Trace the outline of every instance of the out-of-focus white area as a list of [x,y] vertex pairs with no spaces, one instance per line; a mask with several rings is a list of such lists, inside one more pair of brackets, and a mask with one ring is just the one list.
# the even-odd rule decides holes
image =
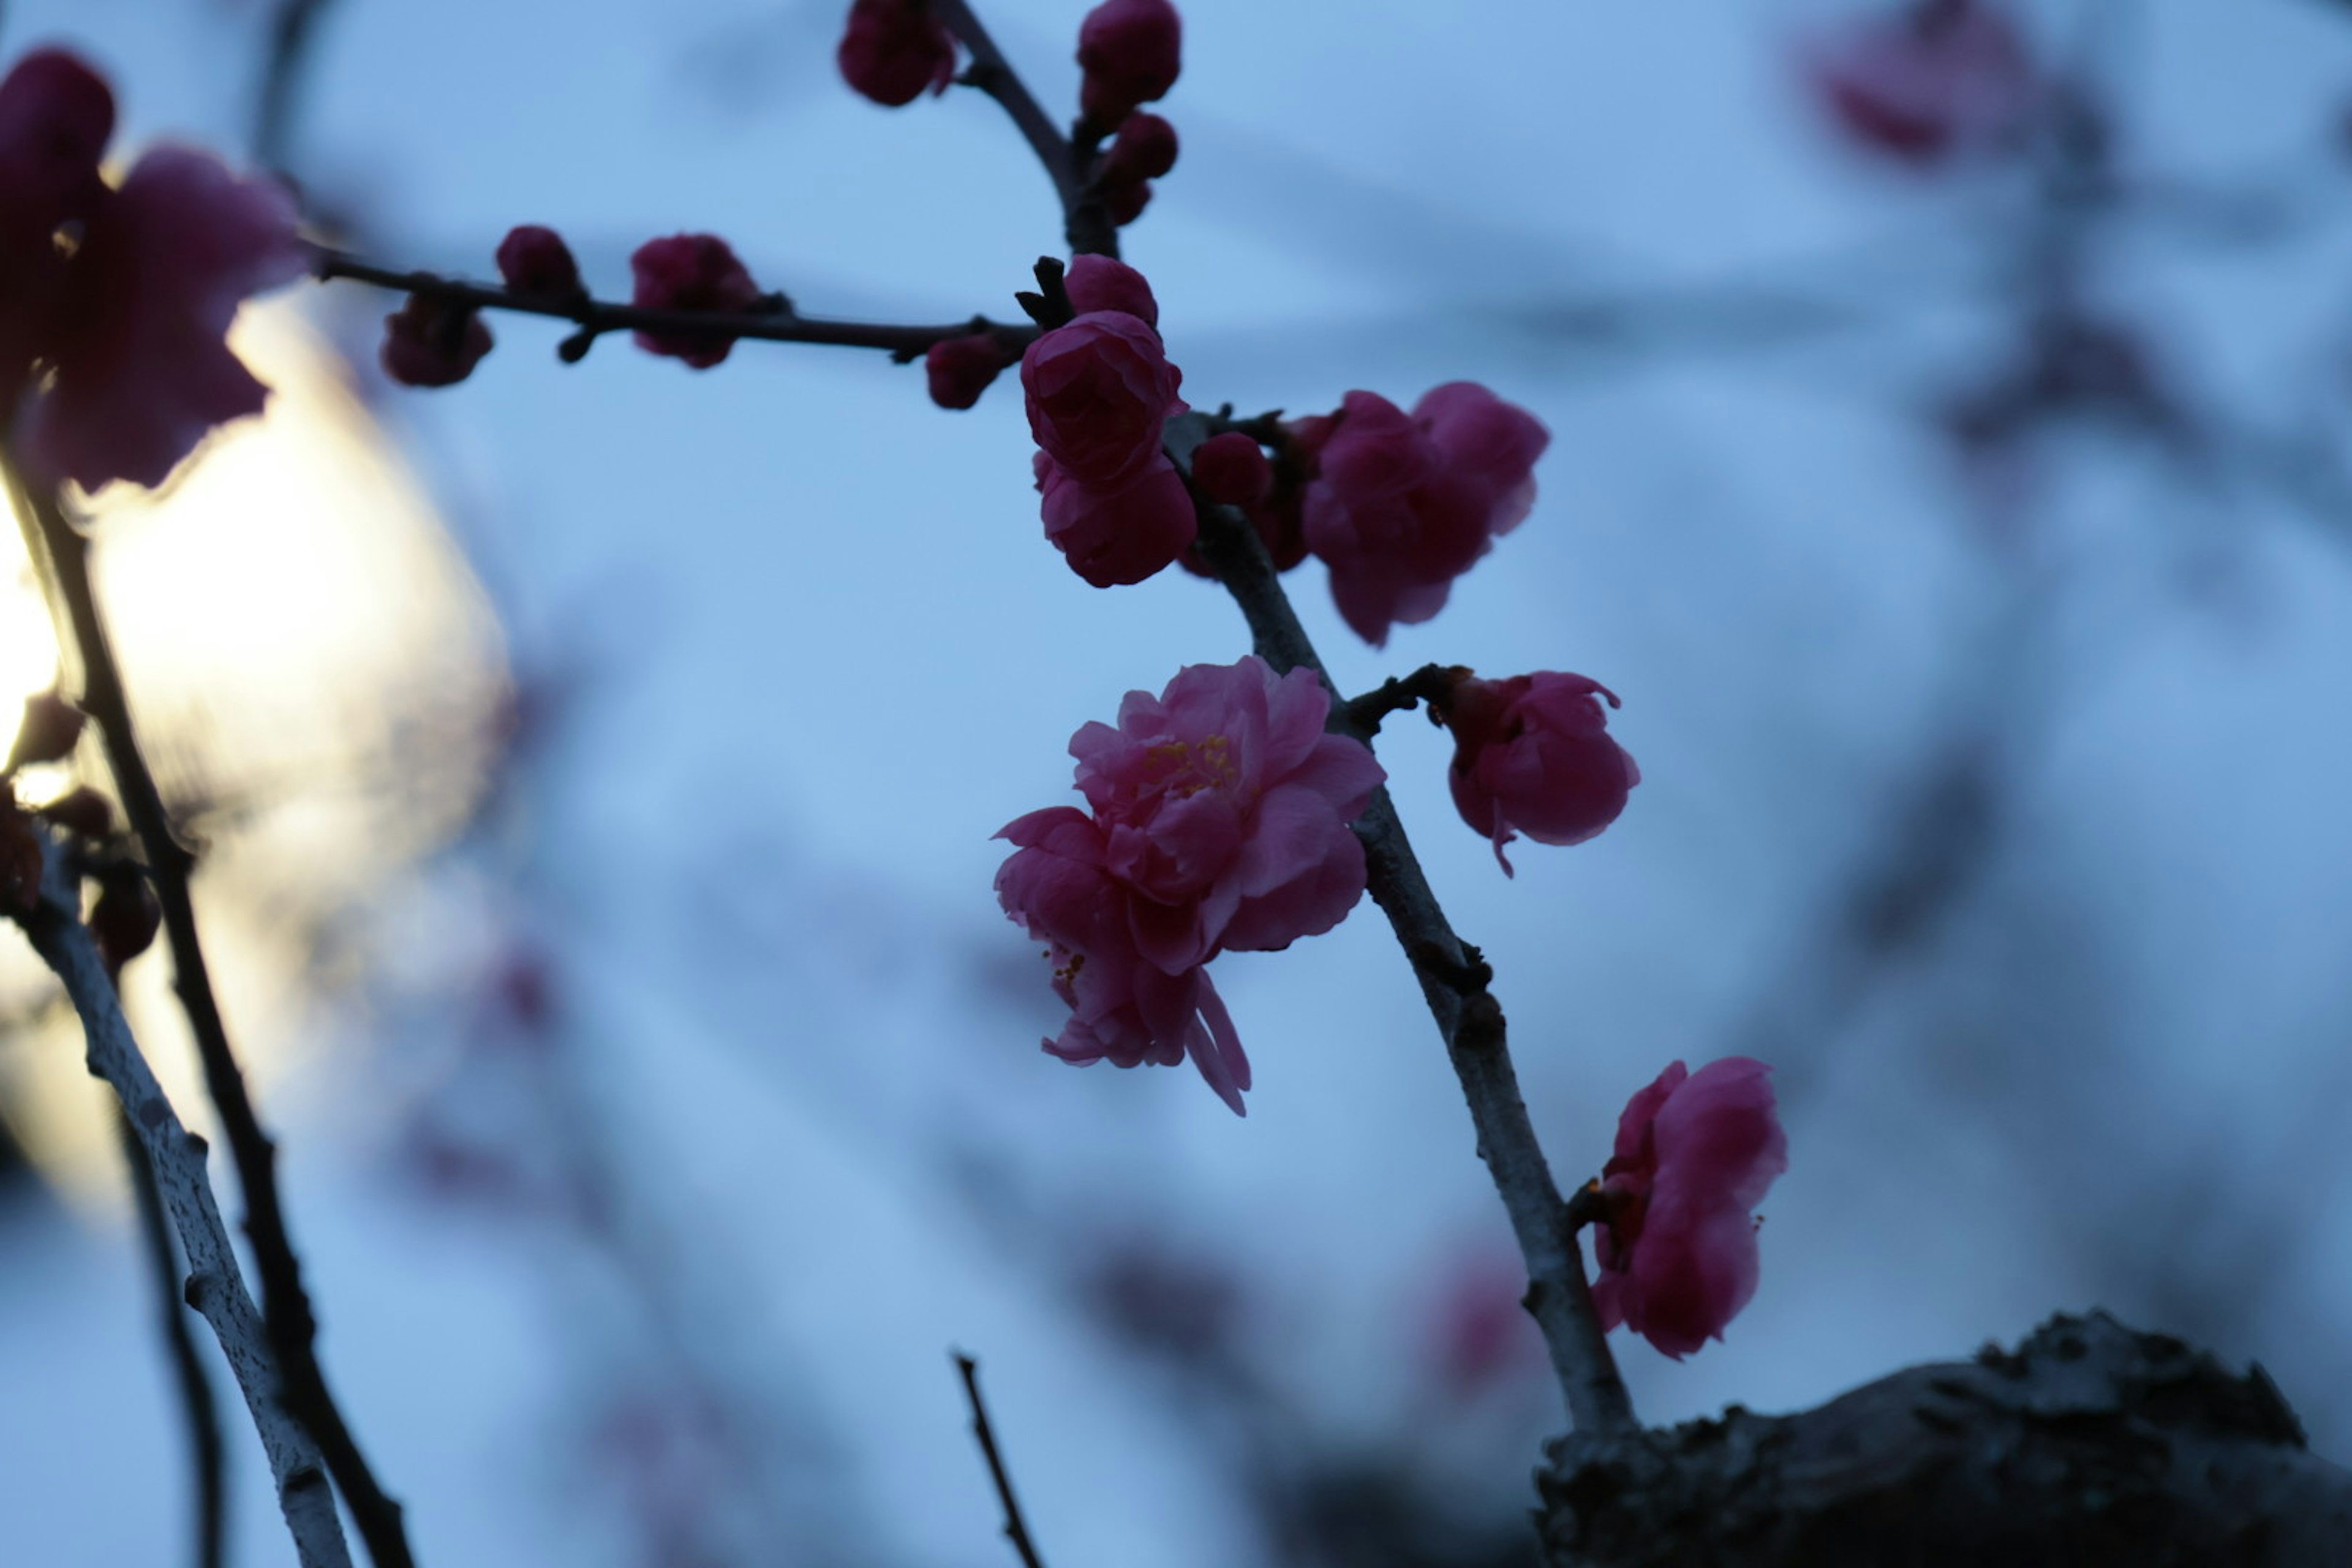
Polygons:
[[[1318,411],[1358,385],[1408,402],[1439,381],[1481,379],[1551,426],[1536,514],[1457,586],[1448,612],[1372,653],[1340,626],[1312,563],[1292,578],[1307,625],[1351,689],[1432,659],[1604,679],[1645,780],[1620,825],[1573,851],[1524,846],[1508,883],[1444,798],[1442,737],[1394,720],[1381,752],[1440,896],[1496,965],[1527,1095],[1563,1182],[1599,1166],[1620,1105],[1665,1063],[1783,1041],[1792,1167],[1768,1200],[1762,1289],[1723,1343],[1678,1364],[1620,1342],[1644,1416],[1791,1406],[2094,1303],[2267,1363],[2330,1453],[2352,1444],[2341,1322],[2352,1312],[2352,1173],[2332,1131],[2347,1077],[2352,530],[2251,480],[2189,481],[2161,455],[2092,431],[2056,443],[2040,499],[1990,532],[1923,416],[1999,347],[1990,241],[2021,194],[1999,177],[1905,181],[1838,145],[1800,90],[1790,50],[1837,6],[1192,3],[1173,120],[1184,157],[1128,239],[1193,403]],[[997,1519],[944,1352],[971,1347],[1048,1559],[1151,1566],[1271,1560],[1234,1476],[1244,1451],[1081,1310],[1071,1280],[1128,1244],[1209,1258],[1244,1284],[1251,1341],[1318,1443],[1406,1452],[1514,1510],[1549,1405],[1429,1410],[1425,1320],[1456,1259],[1505,1238],[1445,1059],[1376,912],[1282,954],[1222,958],[1217,973],[1259,1072],[1244,1122],[1184,1072],[1071,1071],[1034,1050],[1057,1022],[1041,965],[991,898],[1003,822],[1067,796],[1067,734],[1181,666],[1246,650],[1220,592],[1179,573],[1110,594],[1087,589],[1040,540],[1017,386],[952,416],[878,356],[749,345],[704,374],[610,341],[565,368],[553,325],[500,318],[499,351],[459,389],[372,393],[499,608],[537,747],[461,854],[403,870],[450,823],[427,812],[404,840],[320,821],[275,884],[328,942],[299,999],[239,1004],[273,1125],[333,1382],[431,1565],[636,1562],[634,1434],[667,1427],[635,1405],[599,1447],[612,1385],[719,1387],[762,1419],[752,1480],[813,1562],[993,1562]],[[324,24],[297,164],[388,259],[483,274],[509,224],[558,226],[610,297],[642,237],[710,227],[809,312],[916,321],[997,312],[1059,235],[1046,184],[994,105],[967,91],[884,112],[833,75],[839,4],[339,1]],[[2111,298],[2200,404],[2262,430],[2340,424],[2352,173],[2331,163],[2352,81],[2352,17],[2300,0],[2183,0],[2132,10],[2108,67],[2131,173],[2288,187],[2315,216],[2273,243],[2221,245],[2152,227],[2102,258]],[[0,1559],[45,1564],[167,1561],[184,1535],[177,1433],[129,1236],[24,1205],[0,1235]],[[201,0],[49,0],[10,6],[5,44],[71,37],[115,75],[131,133],[236,142],[259,50],[255,10]],[[1982,867],[1929,939],[1815,996],[1820,937],[1949,733],[1984,740],[2004,803]],[[585,1226],[435,1201],[404,1151],[421,1106],[521,1162],[593,1148],[618,1209]],[[542,951],[560,987],[562,1059],[483,1067],[467,1034],[515,949]],[[310,563],[298,533],[247,545],[325,648],[351,647],[376,556]],[[1853,309],[1864,324],[1759,340],[1591,304],[1780,292]],[[130,661],[142,619],[219,651],[218,681],[250,689],[244,616],[123,581],[115,607]],[[1075,2],[1009,0],[982,9],[1050,108],[1072,101]],[[287,1559],[249,1437],[236,1424],[243,1562]],[[365,363],[386,298],[339,285],[306,307]],[[496,665],[469,608],[460,647],[410,647],[427,689]],[[2035,37],[2063,54],[2110,7],[2047,4]],[[332,484],[316,500],[321,531],[368,513]],[[227,443],[186,482],[230,485],[242,447]],[[310,714],[236,744],[291,745]],[[320,692],[373,690],[329,661]]]

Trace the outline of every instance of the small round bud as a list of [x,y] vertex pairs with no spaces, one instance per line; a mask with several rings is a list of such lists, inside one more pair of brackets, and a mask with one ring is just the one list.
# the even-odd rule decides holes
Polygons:
[[1085,73],[1081,93],[1081,110],[1094,125],[1106,128],[1118,126],[1140,104],[1156,100],[1167,94],[1181,72],[1181,18],[1170,0],[1104,0],[1083,21],[1076,58]]
[[386,374],[400,384],[424,388],[444,387],[464,381],[493,346],[493,337],[477,310],[412,293],[401,310],[385,318],[385,333],[378,358]]
[[1250,507],[1266,499],[1274,486],[1273,468],[1256,440],[1241,431],[1226,431],[1202,443],[1193,457],[1193,477],[1201,490],[1217,502],[1236,507]]
[[1170,121],[1159,115],[1139,111],[1127,116],[1104,158],[1100,176],[1106,184],[1128,184],[1161,177],[1169,174],[1177,163],[1179,145],[1177,134]]
[[953,78],[957,56],[954,37],[920,0],[855,0],[835,57],[845,80],[858,93],[885,107],[903,107],[926,91],[942,94]]
[[925,358],[929,392],[933,402],[943,408],[961,410],[973,408],[983,392],[1013,361],[992,335],[985,332],[942,340],[930,346]]
[[61,761],[73,752],[85,724],[85,715],[54,689],[26,698],[23,716],[5,771],[12,773],[20,766]]
[[108,968],[112,973],[152,945],[161,923],[161,909],[142,868],[130,865],[108,867],[99,877],[100,893],[89,918],[89,926]]
[[1074,257],[1066,270],[1066,288],[1074,314],[1105,310],[1124,311],[1156,328],[1158,312],[1154,293],[1141,273],[1124,262],[1095,253]]
[[[742,315],[759,309],[766,297],[725,240],[710,234],[681,234],[648,241],[633,253],[634,304],[642,309]],[[725,361],[731,350],[733,339],[699,334],[637,332],[634,341],[646,352],[681,359],[693,369],[707,369]]]
[[574,257],[562,238],[552,229],[538,225],[523,225],[512,228],[499,246],[495,258],[500,276],[509,289],[520,294],[562,299],[583,298],[586,291]]

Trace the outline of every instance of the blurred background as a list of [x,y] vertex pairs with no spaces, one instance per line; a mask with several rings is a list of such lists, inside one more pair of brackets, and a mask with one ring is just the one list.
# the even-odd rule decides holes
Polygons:
[[[389,387],[373,363],[383,294],[300,287],[247,310],[238,341],[277,397],[152,497],[99,496],[102,584],[168,793],[208,855],[199,893],[231,1020],[272,1127],[331,1379],[427,1564],[983,1564],[1009,1561],[947,1351],[971,1349],[1048,1561],[1394,1567],[1525,1563],[1528,1471],[1562,1420],[1457,1089],[1402,962],[1369,906],[1332,935],[1217,967],[1259,1077],[1244,1122],[1182,1071],[1071,1070],[1037,1052],[1062,1011],[990,890],[1004,821],[1068,798],[1067,735],[1180,667],[1246,650],[1231,604],[1182,573],[1098,594],[1041,541],[1017,386],[950,415],[879,355],[749,344],[704,374],[610,341],[566,368],[554,324],[498,318],[498,353],[452,391]],[[1293,593],[1349,690],[1431,660],[1601,679],[1645,781],[1615,828],[1572,851],[1525,846],[1508,883],[1444,797],[1443,736],[1392,721],[1381,753],[1441,898],[1496,964],[1528,1100],[1563,1183],[1596,1171],[1624,1100],[1669,1061],[1751,1053],[1776,1066],[1793,1163],[1767,1202],[1762,1289],[1724,1342],[1677,1364],[1619,1336],[1643,1416],[1791,1408],[2091,1305],[2269,1366],[2327,1455],[2352,1457],[2352,8],[2321,0],[1929,5],[1189,0],[1178,167],[1127,238],[1194,403],[1305,413],[1469,377],[1534,410],[1553,431],[1535,515],[1383,653],[1347,634],[1311,562]],[[643,238],[709,228],[810,313],[919,321],[996,313],[1060,234],[1049,188],[995,105],[970,91],[886,112],[837,79],[841,0],[316,1],[108,0],[15,0],[0,46],[69,41],[115,80],[130,146],[183,136],[290,170],[322,232],[376,260],[485,276],[509,225],[555,226],[609,298]],[[0,943],[0,1560],[36,1565],[172,1563],[188,1554],[184,1440],[125,1185],[70,1020],[17,942]],[[987,0],[981,12],[1050,109],[1075,104],[1076,0]],[[49,683],[57,653],[16,547],[0,563],[0,703]],[[157,953],[128,972],[135,1020],[184,1115],[206,1119]],[[291,1561],[250,1428],[230,1410],[239,1563]]]

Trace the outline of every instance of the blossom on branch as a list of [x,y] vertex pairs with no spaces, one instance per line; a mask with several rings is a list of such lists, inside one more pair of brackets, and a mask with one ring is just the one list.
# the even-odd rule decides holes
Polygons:
[[1450,729],[1457,743],[1448,777],[1457,809],[1473,830],[1489,838],[1507,876],[1513,872],[1503,849],[1519,832],[1539,843],[1568,847],[1594,837],[1620,816],[1641,775],[1633,758],[1607,732],[1602,698],[1613,708],[1620,700],[1604,687],[1580,675],[1542,671],[1489,682],[1460,669],[1448,694],[1431,702],[1433,715]]
[[1711,1063],[1693,1075],[1677,1060],[1630,1101],[1622,1115],[1613,1153],[1598,1185],[1608,1214],[1594,1230],[1599,1273],[1592,1294],[1604,1331],[1623,1324],[1676,1360],[1715,1339],[1755,1294],[1760,1265],[1752,1209],[1789,1162],[1766,1063],[1736,1057]]
[[[710,234],[681,234],[646,242],[633,254],[631,261],[635,282],[633,303],[642,309],[741,314],[760,309],[767,299],[726,241]],[[695,370],[713,367],[727,359],[735,340],[722,336],[639,331],[634,334],[636,344],[648,353],[679,358]]]
[[925,356],[928,394],[937,405],[952,410],[965,410],[975,406],[983,392],[1012,362],[1003,346],[992,333],[981,332],[940,340],[929,347]]
[[1153,195],[1150,182],[1171,172],[1178,156],[1178,140],[1172,125],[1160,116],[1139,111],[1127,116],[1112,142],[1097,164],[1093,185],[1117,226],[1124,226],[1136,220]]
[[1105,0],[1087,16],[1080,29],[1077,60],[1084,71],[1080,106],[1088,122],[1107,132],[1118,126],[1140,105],[1161,99],[1175,83],[1181,69],[1181,20],[1171,0]]
[[1360,742],[1325,733],[1329,698],[1311,669],[1279,675],[1254,655],[1233,665],[1184,668],[1158,698],[1134,690],[1122,701],[1117,727],[1090,722],[1070,742],[1087,810],[1056,806],[1019,818],[999,834],[1017,847],[998,874],[995,890],[1008,915],[1050,946],[1056,992],[1074,1010],[1070,1025],[1045,1050],[1071,1062],[1171,1065],[1190,1056],[1209,1084],[1237,1114],[1251,1079],[1247,1059],[1203,967],[1222,951],[1274,951],[1336,926],[1364,893],[1365,855],[1350,826],[1386,775]]
[[496,252],[496,263],[506,287],[519,294],[564,300],[583,300],[587,293],[576,260],[565,241],[553,229],[535,224],[514,226],[501,241]]
[[1190,495],[1160,445],[1167,417],[1186,408],[1178,395],[1182,373],[1168,360],[1156,328],[1134,308],[1158,313],[1148,285],[1139,273],[1117,262],[1080,257],[1066,282],[1076,298],[1118,306],[1087,310],[1033,342],[1022,359],[1028,422],[1040,448],[1034,464],[1046,534],[1082,578],[1097,587],[1140,583],[1175,561],[1192,542],[1198,527]]
[[1274,487],[1274,471],[1256,438],[1238,430],[1228,430],[1207,439],[1196,450],[1193,457],[1193,476],[1203,493],[1219,503],[1238,507],[1253,506],[1266,500]]
[[394,381],[411,387],[437,388],[463,382],[493,346],[493,336],[477,310],[418,294],[410,294],[400,310],[385,318],[385,334],[379,350],[380,365]]
[[1392,625],[1425,622],[1444,605],[1454,581],[1527,515],[1534,500],[1533,465],[1549,443],[1549,433],[1534,416],[1474,383],[1450,383],[1425,394],[1410,416],[1376,394],[1352,390],[1320,435],[1317,476],[1303,494],[1304,542],[1330,568],[1333,595],[1347,624],[1375,647],[1383,646]]
[[1197,515],[1181,476],[1165,455],[1158,455],[1131,479],[1099,487],[1069,476],[1040,450],[1033,460],[1046,538],[1065,555],[1073,571],[1093,586],[1133,585],[1157,574],[1191,548],[1197,535]]
[[1064,286],[1075,312],[1081,314],[1108,310],[1126,312],[1156,329],[1159,315],[1156,300],[1145,277],[1132,267],[1113,258],[1089,253],[1076,256],[1067,264]]
[[955,39],[921,0],[854,0],[836,55],[837,65],[848,86],[869,100],[887,107],[903,107],[926,91],[942,94],[954,78],[957,56]]
[[22,451],[42,476],[96,489],[117,479],[155,486],[216,426],[261,411],[268,393],[226,346],[226,334],[244,299],[300,275],[307,263],[289,196],[272,182],[240,180],[207,153],[167,144],[145,153],[117,189],[107,186],[99,166],[115,119],[111,90],[89,67],[66,51],[47,48],[25,57],[0,83],[0,374],[18,387],[37,366],[47,372],[21,411]]

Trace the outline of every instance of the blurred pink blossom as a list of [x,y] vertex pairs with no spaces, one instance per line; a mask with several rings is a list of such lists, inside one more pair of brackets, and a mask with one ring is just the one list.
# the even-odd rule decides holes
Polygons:
[[1921,0],[1898,16],[1872,17],[1811,49],[1804,65],[1814,90],[1842,129],[1857,146],[1916,168],[1933,168],[1959,154],[1990,150],[2014,141],[2033,112],[2039,84],[2022,37],[2004,10],[1983,0]]
[[975,406],[982,395],[1011,362],[1003,347],[991,333],[982,332],[940,340],[930,346],[925,356],[928,393],[933,402],[943,408],[961,411]]
[[1253,506],[1265,500],[1273,489],[1275,473],[1256,438],[1238,430],[1221,433],[1202,443],[1193,456],[1193,473],[1196,483],[1213,500],[1237,507]]
[[1303,494],[1304,542],[1330,567],[1333,595],[1347,624],[1376,647],[1384,645],[1392,624],[1425,622],[1444,606],[1453,581],[1489,550],[1492,539],[1517,526],[1534,503],[1533,465],[1549,443],[1549,432],[1532,416],[1474,383],[1450,383],[1425,394],[1410,416],[1376,394],[1351,390],[1322,434],[1318,475]]
[[1595,1233],[1599,1275],[1592,1291],[1604,1330],[1624,1324],[1677,1360],[1721,1331],[1754,1295],[1760,1269],[1752,1209],[1788,1163],[1786,1136],[1779,1121],[1766,1063],[1733,1057],[1713,1062],[1693,1075],[1677,1060],[1628,1102],[1600,1186],[1612,1209]]
[[517,293],[562,299],[578,298],[586,292],[576,261],[567,244],[557,232],[542,225],[525,225],[514,226],[497,247],[496,262],[505,285]]
[[838,67],[848,86],[873,101],[891,108],[906,105],[927,90],[935,95],[943,93],[954,77],[957,48],[953,37],[921,0],[854,0],[836,57]]
[[1174,5],[1167,0],[1106,0],[1087,14],[1081,26],[1077,59],[1085,73],[1081,89],[1081,107],[1087,120],[1106,132],[1118,126],[1140,105],[1162,98],[1173,85],[1181,70],[1181,20]]
[[1539,843],[1568,847],[1593,837],[1617,819],[1641,776],[1634,760],[1608,733],[1601,698],[1616,707],[1619,699],[1601,685],[1580,675],[1542,671],[1488,682],[1465,672],[1435,710],[1455,737],[1456,748],[1448,776],[1455,804],[1467,825],[1490,840],[1507,876],[1513,870],[1503,849],[1520,831]]
[[[646,309],[742,314],[757,310],[763,301],[762,292],[726,241],[711,234],[681,234],[646,242],[632,256],[635,305]],[[651,353],[679,358],[694,369],[710,368],[727,359],[734,340],[705,334],[635,332],[636,345]]]

